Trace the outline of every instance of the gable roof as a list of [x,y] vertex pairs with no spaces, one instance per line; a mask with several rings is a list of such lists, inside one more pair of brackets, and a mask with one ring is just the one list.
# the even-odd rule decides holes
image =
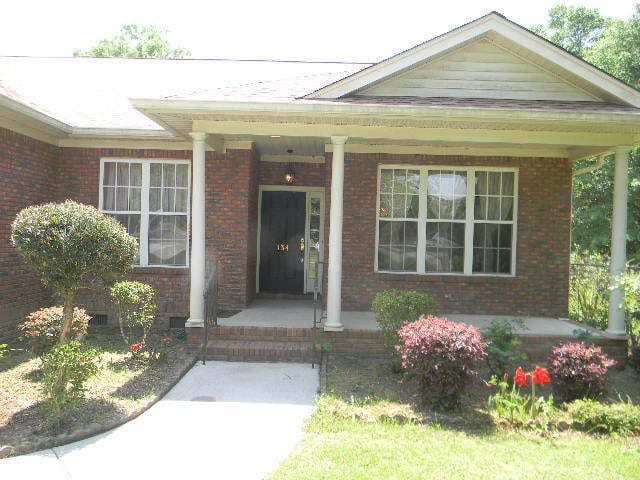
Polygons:
[[[360,71],[309,94],[304,98],[311,99],[334,99],[362,94],[385,95],[380,87],[391,80],[411,77],[421,70],[425,73],[433,70],[448,56],[476,48],[481,41],[495,53],[502,52],[503,56],[510,56],[529,68],[527,73],[535,73],[544,82],[551,83],[556,79],[554,87],[560,90],[565,95],[547,96],[546,100],[570,100],[603,102],[626,105],[640,108],[640,92],[590,64],[495,12],[487,15]],[[422,96],[445,96],[433,90],[424,89]],[[502,92],[502,98],[511,99]]]

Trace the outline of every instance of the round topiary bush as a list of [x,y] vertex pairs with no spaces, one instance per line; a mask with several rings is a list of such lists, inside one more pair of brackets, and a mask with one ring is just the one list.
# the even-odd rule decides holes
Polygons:
[[[55,306],[41,309],[28,315],[26,320],[17,327],[23,334],[29,344],[29,348],[35,355],[41,355],[48,352],[57,342],[61,332],[63,320],[63,306]],[[75,307],[73,313],[73,319],[71,324],[70,333],[70,338],[77,338],[87,333],[88,324],[90,317],[85,310]]]
[[477,328],[443,318],[431,316],[421,316],[418,321],[405,324],[398,332],[400,342],[397,348],[402,360],[403,367],[418,380],[424,400],[436,407],[448,410],[459,407],[462,394],[468,387],[473,376],[477,373],[473,368],[486,357],[487,344],[482,341],[482,336]]
[[617,363],[605,354],[600,347],[582,342],[572,342],[552,347],[548,360],[550,365],[549,370],[551,374],[554,395],[561,403],[583,398],[595,398],[604,392],[606,384],[606,374],[609,368]]

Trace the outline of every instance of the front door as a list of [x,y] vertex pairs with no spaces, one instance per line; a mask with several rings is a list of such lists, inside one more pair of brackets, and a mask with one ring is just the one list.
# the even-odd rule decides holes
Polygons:
[[304,284],[306,192],[264,191],[262,195],[260,257],[260,291],[275,293],[303,293]]

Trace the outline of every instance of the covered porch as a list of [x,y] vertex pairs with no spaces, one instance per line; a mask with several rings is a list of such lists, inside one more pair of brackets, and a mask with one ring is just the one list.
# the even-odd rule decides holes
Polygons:
[[[312,296],[292,297],[258,296],[248,307],[232,315],[218,318],[216,326],[212,328],[209,344],[209,358],[236,358],[246,360],[255,355],[257,359],[270,359],[281,360],[288,354],[298,359],[316,361],[320,347],[334,354],[376,355],[384,354],[375,315],[370,311],[342,311],[341,316],[344,327],[342,332],[324,331],[323,325],[313,326],[314,305]],[[575,330],[584,329],[592,333],[596,342],[615,358],[621,359],[626,356],[626,339],[582,325],[567,319],[495,315],[449,314],[440,315],[484,330],[495,319],[513,320],[514,329],[522,340],[522,349],[532,361],[544,361],[552,345],[576,338]]]

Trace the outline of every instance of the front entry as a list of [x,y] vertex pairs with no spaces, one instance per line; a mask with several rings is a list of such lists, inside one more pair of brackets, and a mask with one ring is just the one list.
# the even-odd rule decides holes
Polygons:
[[262,191],[260,255],[260,292],[301,294],[304,290],[305,260],[305,229],[306,193],[302,192],[276,191]]

